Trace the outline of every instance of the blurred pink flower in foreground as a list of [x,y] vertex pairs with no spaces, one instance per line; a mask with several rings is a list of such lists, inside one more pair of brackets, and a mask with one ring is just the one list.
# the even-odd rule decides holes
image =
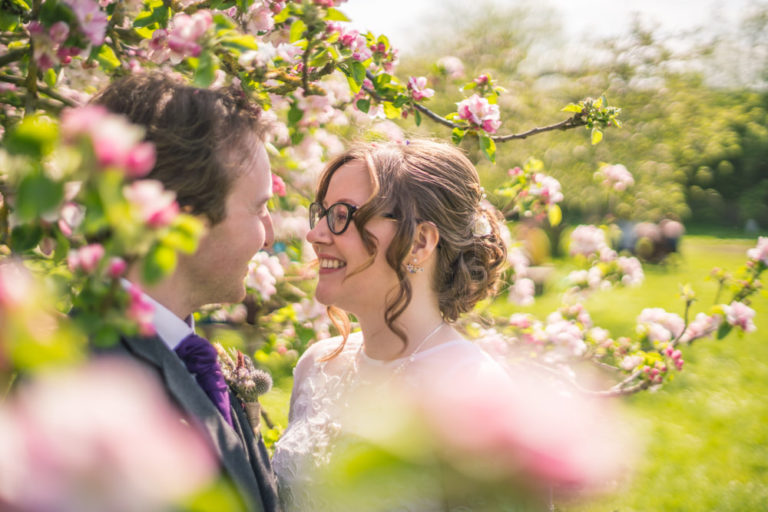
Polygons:
[[182,422],[151,375],[124,360],[104,359],[73,369],[61,369],[37,376],[20,386],[16,395],[0,407],[0,503],[16,511],[76,512],[165,510],[211,481],[216,471],[215,461],[204,441],[194,430]]
[[175,200],[175,193],[164,189],[162,183],[156,180],[138,180],[124,187],[124,196],[135,209],[140,219],[152,228],[167,226],[175,219],[179,212],[179,207]]
[[530,486],[532,490],[553,486],[562,491],[568,489],[581,493],[602,489],[607,484],[620,479],[628,468],[632,454],[627,445],[624,431],[615,412],[604,402],[593,401],[573,392],[569,392],[523,366],[512,368],[512,377],[502,374],[483,374],[471,379],[442,378],[424,379],[429,384],[417,396],[418,403],[430,428],[442,443],[457,467],[478,479],[499,479]]
[[74,141],[84,136],[91,140],[95,156],[102,167],[117,167],[123,170],[129,178],[137,178],[145,176],[153,167],[155,163],[155,153],[154,146],[147,142],[142,142],[144,134],[143,129],[130,123],[122,116],[109,113],[103,106],[88,105],[83,107],[64,110],[61,117],[61,132],[65,141]]

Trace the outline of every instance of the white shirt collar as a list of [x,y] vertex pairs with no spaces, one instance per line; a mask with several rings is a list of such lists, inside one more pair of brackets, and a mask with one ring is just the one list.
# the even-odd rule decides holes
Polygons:
[[[143,298],[153,305],[154,309],[153,322],[157,336],[173,351],[179,343],[190,334],[194,334],[194,319],[191,315],[185,320],[181,319],[167,308],[145,293],[142,292]],[[123,286],[129,287],[132,283],[126,279],[122,279]]]

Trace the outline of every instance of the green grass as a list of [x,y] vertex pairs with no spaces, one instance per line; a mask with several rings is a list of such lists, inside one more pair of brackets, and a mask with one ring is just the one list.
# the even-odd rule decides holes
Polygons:
[[[658,392],[646,392],[622,399],[634,424],[642,434],[637,440],[641,455],[631,479],[613,492],[586,504],[560,504],[563,512],[736,511],[768,511],[768,298],[763,294],[753,299],[758,331],[744,337],[733,333],[723,340],[706,339],[684,348],[685,368]],[[665,266],[645,267],[646,281],[642,286],[599,292],[588,299],[586,306],[596,324],[609,329],[614,336],[632,333],[635,319],[644,307],[659,307],[682,314],[682,302],[678,297],[678,284],[689,282],[697,293],[698,302],[694,304],[693,312],[704,311],[712,304],[717,288],[716,282],[704,279],[715,265],[735,272],[746,260],[745,250],[755,245],[755,240],[717,238],[697,235],[684,237],[678,261]],[[495,312],[528,311],[542,317],[558,307],[562,279],[570,269],[559,261],[558,268],[546,293],[530,308],[518,308],[501,301],[494,305]],[[290,382],[284,382],[283,386],[265,397],[264,404],[277,424],[286,425]],[[725,293],[721,301],[729,298]]]
[[[750,335],[740,336],[734,333],[722,340],[705,339],[683,349],[686,364],[682,372],[658,392],[646,392],[623,399],[642,435],[638,442],[644,447],[632,478],[610,495],[581,506],[563,506],[567,512],[702,511],[768,511],[768,350],[768,299],[762,294],[753,300],[758,330]],[[755,245],[755,240],[724,240],[703,236],[688,236],[684,240],[679,261],[665,267],[646,267],[646,282],[641,287],[598,293],[587,301],[587,308],[596,324],[608,328],[616,335],[630,333],[636,316],[644,307],[657,306],[682,314],[682,302],[677,296],[679,283],[690,283],[697,292],[698,302],[694,304],[694,312],[705,310],[712,304],[717,288],[716,283],[705,278],[713,266],[735,271],[745,262],[745,250]],[[535,312],[545,313],[557,306],[553,292],[535,306]],[[728,299],[728,293],[720,301]]]

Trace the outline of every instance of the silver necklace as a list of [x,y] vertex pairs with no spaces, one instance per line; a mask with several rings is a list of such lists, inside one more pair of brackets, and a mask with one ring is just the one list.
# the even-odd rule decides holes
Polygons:
[[396,374],[400,374],[405,368],[408,365],[414,361],[416,355],[426,343],[430,339],[442,328],[445,324],[444,320],[440,320],[442,321],[424,337],[417,346],[414,350],[408,357],[404,359],[402,363],[396,367],[393,371]]

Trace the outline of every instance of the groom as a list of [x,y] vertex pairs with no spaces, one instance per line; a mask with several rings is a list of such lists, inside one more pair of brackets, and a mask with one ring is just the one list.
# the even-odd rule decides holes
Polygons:
[[270,166],[263,141],[268,125],[238,94],[194,88],[158,74],[143,74],[124,78],[112,83],[92,100],[146,128],[146,139],[156,147],[156,164],[147,179],[159,180],[166,188],[175,192],[181,210],[200,217],[208,227],[194,255],[180,254],[175,272],[157,285],[145,286],[136,267],[129,270],[127,280],[140,286],[154,307],[155,338],[123,338],[115,351],[131,357],[156,372],[171,398],[193,423],[197,423],[219,460],[221,470],[237,490],[247,510],[271,512],[279,510],[275,480],[263,441],[255,438],[242,406],[220,379],[208,388],[208,373],[194,365],[207,357],[215,361],[210,343],[194,335],[192,313],[205,304],[237,302],[245,297],[244,281],[249,262],[257,251],[273,243],[273,228],[267,205],[272,193]]

